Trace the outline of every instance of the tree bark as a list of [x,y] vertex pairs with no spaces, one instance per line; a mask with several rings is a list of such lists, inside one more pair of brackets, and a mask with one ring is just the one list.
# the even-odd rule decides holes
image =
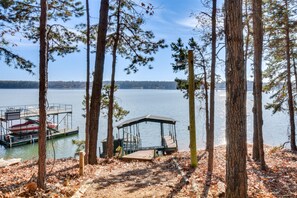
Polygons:
[[286,39],[286,45],[287,73],[287,79],[288,99],[288,103],[290,120],[291,136],[291,140],[290,142],[292,152],[297,150],[296,146],[295,135],[295,129],[294,110],[294,104],[292,92],[291,73],[291,67],[290,48],[290,30],[289,25],[288,6],[288,0],[285,0],[285,5],[286,9],[285,14],[285,26],[286,36],[285,41]]
[[207,142],[206,145],[206,150],[208,150],[210,145],[209,145],[211,140],[210,139],[211,135],[210,137],[210,128],[209,115],[209,111],[208,90],[207,77],[206,66],[207,65],[203,64],[204,81],[205,100],[205,121],[206,137]]
[[252,157],[254,161],[259,161],[260,157],[259,150],[258,128],[257,117],[257,107],[256,109],[257,103],[256,91],[255,84],[255,80],[253,83],[253,96],[254,100],[253,105],[253,150]]
[[210,118],[209,135],[209,139],[208,154],[209,152],[208,161],[208,171],[211,172],[213,171],[213,161],[214,143],[214,121],[215,123],[214,117],[215,99],[214,101],[215,95],[215,79],[216,59],[216,37],[217,39],[216,32],[216,14],[217,4],[217,0],[213,0],[212,15],[212,51],[211,70],[211,75],[210,94]]
[[39,188],[46,189],[45,179],[46,181],[46,112],[47,90],[47,78],[48,66],[47,55],[48,51],[47,46],[47,35],[46,31],[47,23],[47,0],[40,0],[41,9],[40,22],[40,54],[39,73],[40,77],[39,82],[39,121],[38,146],[39,150],[38,151],[39,155],[38,166],[38,172],[37,185]]
[[245,96],[246,98],[245,81],[244,55],[243,48],[243,38],[242,7],[242,0],[226,0],[225,3],[226,12],[225,19],[226,53],[226,93],[226,139],[227,143],[226,148],[226,197],[230,198],[247,197],[247,184],[246,161],[247,150],[246,139],[246,111]]
[[264,154],[263,141],[263,134],[262,128],[263,124],[262,111],[262,64],[263,42],[263,35],[262,12],[262,0],[253,0],[253,18],[254,40],[254,69],[255,91],[255,101],[256,105],[254,107],[256,110],[256,122],[257,126],[256,128],[258,137],[258,141],[259,157],[261,165],[261,169],[264,170],[266,169],[265,158]]
[[115,81],[116,62],[117,56],[117,49],[120,36],[120,20],[121,4],[121,0],[118,0],[117,17],[117,21],[116,32],[113,45],[112,58],[112,66],[111,83],[109,99],[108,114],[108,126],[107,145],[107,155],[109,158],[113,156],[114,149],[113,140],[113,121],[114,101]]
[[294,55],[293,48],[291,54],[292,52],[292,58],[294,71],[295,81],[295,87],[297,93],[297,74],[296,61]]
[[88,164],[89,146],[89,128],[90,110],[90,103],[89,105],[90,99],[89,89],[90,81],[90,23],[89,4],[89,0],[86,0],[86,13],[87,21],[86,40],[87,44],[86,61],[86,70],[87,68],[86,75],[86,99],[85,97],[86,103],[85,102],[86,110],[86,114],[85,133],[85,164]]
[[104,67],[105,54],[106,40],[106,35],[108,22],[108,18],[109,0],[101,0],[100,14],[98,30],[97,41],[95,67],[94,77],[92,91],[90,109],[90,123],[89,130],[90,138],[89,143],[90,141],[89,148],[89,164],[97,164],[97,142],[98,136],[99,120],[101,101],[101,97],[102,83]]

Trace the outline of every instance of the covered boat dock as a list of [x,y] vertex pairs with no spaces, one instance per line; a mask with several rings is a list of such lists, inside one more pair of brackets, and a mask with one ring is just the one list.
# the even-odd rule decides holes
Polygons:
[[[36,124],[38,127],[39,123],[39,105],[22,105],[18,106],[10,106],[0,107],[0,145],[7,147],[13,147],[22,145],[27,144],[32,144],[38,141],[38,131],[29,133],[25,131],[28,129],[24,126],[22,130],[22,124],[29,121]],[[57,104],[48,104],[47,111],[47,122],[52,123],[56,126],[55,128],[47,127],[47,133],[46,135],[47,139],[52,139],[56,138],[63,137],[70,135],[78,134],[79,128],[72,128],[72,105],[66,104]],[[11,130],[13,126],[17,126],[20,126],[20,133],[13,133]]]
[[[166,117],[150,115],[135,118],[125,121],[117,126],[119,139],[121,139],[122,151],[122,159],[133,160],[151,160],[159,154],[160,151],[163,154],[169,154],[178,150],[178,147],[176,135],[176,120]],[[158,145],[146,147],[142,147],[142,141],[139,125],[143,123],[148,123],[147,122],[160,123],[160,144]],[[168,130],[165,130],[165,125],[168,125]],[[157,134],[151,134],[152,138]]]

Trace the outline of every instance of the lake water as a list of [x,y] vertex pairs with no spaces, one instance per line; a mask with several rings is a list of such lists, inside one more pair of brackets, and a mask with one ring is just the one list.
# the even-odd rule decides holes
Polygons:
[[[118,90],[116,94],[116,98],[122,107],[131,112],[128,115],[124,120],[149,114],[170,117],[177,120],[177,134],[179,150],[189,150],[188,111],[188,100],[183,98],[183,94],[178,90]],[[85,120],[81,115],[83,114],[82,107],[82,102],[84,94],[84,90],[58,90],[50,89],[48,92],[48,99],[49,103],[54,103],[71,104],[73,107],[73,127],[78,126],[80,130],[78,135],[57,139],[47,142],[47,154],[48,158],[53,158],[54,149],[57,158],[68,157],[73,157],[77,147],[72,144],[72,139],[84,139],[84,128]],[[264,110],[263,114],[264,118],[264,143],[267,144],[277,146],[288,140],[288,130],[289,122],[287,114],[279,113],[272,115],[272,111]],[[0,106],[7,106],[33,104],[38,104],[38,90],[34,89],[0,89]],[[226,94],[224,90],[220,90],[216,92],[215,103],[216,103],[215,114],[215,145],[225,144],[225,98]],[[35,144],[28,145],[12,148],[5,148],[0,145],[0,158],[19,158],[26,159],[37,158],[38,154],[38,146],[36,142]],[[196,122],[197,144],[198,148],[205,148],[205,142],[204,103],[196,99]],[[145,130],[143,137],[144,144],[152,145],[159,141],[159,125],[153,124],[147,125],[143,124],[141,129]],[[252,142],[252,107],[253,103],[252,98],[252,92],[248,92],[248,113],[247,117],[248,133],[247,132],[248,142]],[[101,141],[106,138],[107,117],[100,117],[100,125],[98,146],[101,146]],[[269,100],[269,95],[263,95],[263,105]]]

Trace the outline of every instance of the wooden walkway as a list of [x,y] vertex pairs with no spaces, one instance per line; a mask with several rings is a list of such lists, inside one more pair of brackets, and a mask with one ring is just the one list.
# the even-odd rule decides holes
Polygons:
[[135,160],[150,161],[154,159],[154,152],[156,151],[152,150],[140,150],[124,156],[121,158],[124,160]]
[[124,160],[136,160],[147,161],[151,161],[156,157],[155,152],[159,151],[158,150],[162,150],[169,154],[173,152],[177,151],[177,146],[176,141],[175,141],[170,137],[172,136],[166,136],[164,137],[165,141],[165,147],[166,148],[162,147],[159,149],[157,147],[153,148],[154,147],[141,148],[144,150],[140,150],[124,156],[121,158]]

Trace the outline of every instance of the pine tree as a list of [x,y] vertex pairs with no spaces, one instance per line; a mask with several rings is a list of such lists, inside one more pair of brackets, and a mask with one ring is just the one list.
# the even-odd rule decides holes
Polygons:
[[246,138],[246,107],[245,100],[246,96],[245,83],[245,70],[244,63],[243,40],[242,6],[242,0],[225,0],[225,25],[226,47],[226,126],[226,142],[227,140],[226,149],[226,197],[230,198],[247,197],[247,183],[246,160],[247,151]]
[[39,73],[40,77],[39,82],[39,121],[38,146],[39,150],[38,151],[39,155],[38,166],[38,174],[37,183],[38,187],[44,189],[46,188],[45,184],[46,176],[46,110],[47,90],[48,64],[47,57],[48,53],[47,44],[47,33],[46,35],[47,27],[47,0],[41,0],[40,3],[41,7],[40,22],[40,58]]
[[265,20],[265,30],[267,35],[266,61],[267,68],[265,71],[263,76],[269,80],[269,83],[263,89],[268,92],[273,90],[277,90],[271,97],[274,102],[266,104],[266,108],[273,109],[273,113],[280,111],[285,111],[289,113],[290,123],[290,136],[291,150],[297,150],[295,138],[295,125],[294,114],[295,104],[293,96],[293,92],[294,90],[292,80],[292,70],[294,66],[292,57],[296,57],[296,52],[293,50],[296,45],[294,32],[296,31],[296,20],[294,20],[294,14],[296,11],[296,2],[292,1],[283,1],[275,0],[265,4],[265,10],[264,14]]
[[264,157],[263,138],[263,134],[262,130],[263,126],[262,105],[262,65],[263,43],[263,34],[262,11],[262,0],[253,0],[253,27],[254,35],[253,33],[254,39],[254,74],[255,96],[254,98],[255,102],[255,106],[254,106],[256,118],[253,119],[256,121],[256,127],[254,130],[258,131],[254,134],[259,138],[257,138],[258,142],[258,147],[259,159],[261,163],[261,169],[264,170],[266,169],[265,159]]
[[100,13],[98,29],[97,40],[95,67],[94,77],[92,91],[90,109],[90,115],[89,136],[90,139],[89,144],[89,164],[97,164],[97,144],[99,124],[98,125],[99,119],[101,102],[101,98],[102,92],[101,94],[104,66],[105,55],[106,43],[106,36],[108,24],[108,18],[109,0],[101,0]]
[[154,59],[152,55],[156,53],[158,49],[167,47],[164,43],[164,39],[154,41],[155,36],[154,36],[153,32],[143,30],[144,20],[144,13],[151,15],[153,14],[153,7],[151,4],[147,5],[143,3],[139,5],[131,0],[115,0],[111,2],[109,18],[109,34],[107,37],[107,47],[111,48],[112,60],[112,65],[111,84],[110,89],[108,118],[107,147],[107,156],[112,158],[113,154],[113,117],[115,81],[115,76],[117,56],[118,55],[131,61],[130,65],[125,70],[129,73],[138,71],[138,66],[143,66],[148,65],[150,69],[150,64]]
[[21,25],[23,22],[22,18],[17,15],[15,10],[11,9],[14,5],[14,1],[1,0],[0,3],[0,60],[4,59],[5,64],[6,64],[15,68],[22,69],[30,73],[33,73],[32,69],[36,66],[30,61],[19,55],[15,53],[11,49],[12,47],[16,47],[18,45],[6,37],[18,35],[19,36],[22,36],[17,33],[21,30]]

